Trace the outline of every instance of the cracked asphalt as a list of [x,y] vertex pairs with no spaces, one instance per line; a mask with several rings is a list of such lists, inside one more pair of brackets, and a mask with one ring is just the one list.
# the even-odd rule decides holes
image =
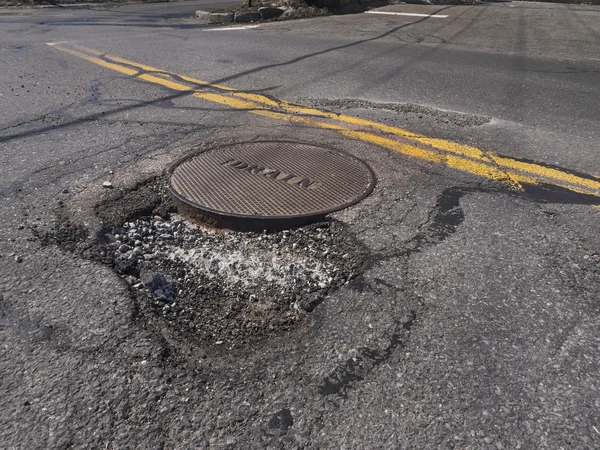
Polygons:
[[[111,8],[54,8],[0,11],[0,268],[0,443],[2,448],[416,448],[598,448],[600,444],[600,310],[600,201],[550,190],[525,191],[438,163],[417,159],[329,129],[252,114],[114,71],[45,45],[65,41],[180,74],[389,125],[549,167],[595,179],[599,173],[597,112],[600,108],[600,7],[585,5],[557,5],[520,2],[463,6],[394,6],[393,11],[447,14],[447,19],[365,14],[271,23],[247,30],[214,30],[189,18],[202,2],[171,5],[133,5]],[[160,202],[137,194],[147,182],[162,177],[169,165],[194,151],[226,143],[267,139],[309,142],[346,151],[370,164],[379,181],[373,193],[360,203],[328,218],[344,236],[327,241],[334,253],[342,241],[358,243],[361,270],[336,284],[292,326],[275,330],[232,348],[207,339],[199,340],[171,326],[112,264],[89,257],[84,250],[108,233],[105,207],[117,193],[125,196],[116,219],[144,224],[159,222]],[[243,235],[210,231],[220,243]],[[260,243],[251,248],[267,252],[270,244]],[[303,230],[310,244],[317,231]]]

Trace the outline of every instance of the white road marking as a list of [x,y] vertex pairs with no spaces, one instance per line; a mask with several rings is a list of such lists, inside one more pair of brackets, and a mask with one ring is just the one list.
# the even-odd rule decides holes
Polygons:
[[237,30],[252,29],[260,27],[260,25],[249,25],[245,26],[225,27],[217,27],[204,30],[205,31],[220,31]]
[[389,15],[408,16],[420,17],[441,18],[446,18],[449,16],[447,15],[426,14],[416,13],[403,13],[399,12],[379,11],[367,11],[364,13],[373,14]]

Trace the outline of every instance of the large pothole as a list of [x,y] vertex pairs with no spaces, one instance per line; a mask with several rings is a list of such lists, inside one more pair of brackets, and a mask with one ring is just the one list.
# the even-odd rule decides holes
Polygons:
[[301,228],[273,233],[245,233],[208,228],[182,217],[164,194],[164,181],[158,180],[102,202],[98,211],[100,217],[110,217],[111,224],[98,233],[95,239],[79,249],[82,256],[108,265],[129,284],[144,313],[159,317],[161,322],[187,338],[206,344],[238,347],[292,329],[334,290],[359,274],[365,260],[366,251],[342,223],[334,220],[325,221]]

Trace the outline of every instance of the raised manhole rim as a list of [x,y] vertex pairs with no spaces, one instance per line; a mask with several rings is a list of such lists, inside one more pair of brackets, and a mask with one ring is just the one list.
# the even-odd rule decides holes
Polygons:
[[[194,152],[178,160],[168,168],[167,172],[169,176],[169,191],[171,195],[181,202],[198,210],[217,217],[222,217],[236,219],[249,219],[263,221],[269,221],[301,219],[313,217],[321,217],[345,209],[358,203],[368,196],[372,193],[377,183],[377,179],[374,171],[366,162],[345,151],[324,145],[307,142],[288,140],[257,140],[255,141],[241,141],[217,145]],[[182,164],[188,160],[208,151],[240,145],[249,144],[259,144],[261,143],[279,143],[305,145],[324,149],[324,150],[344,155],[367,169],[371,177],[366,189],[360,195],[349,201],[324,210],[301,214],[278,216],[262,216],[242,214],[237,214],[215,209],[205,206],[199,205],[178,193],[171,185],[171,177],[176,169]]]

